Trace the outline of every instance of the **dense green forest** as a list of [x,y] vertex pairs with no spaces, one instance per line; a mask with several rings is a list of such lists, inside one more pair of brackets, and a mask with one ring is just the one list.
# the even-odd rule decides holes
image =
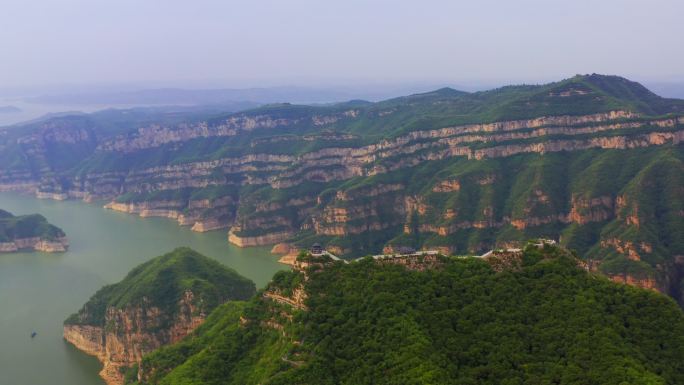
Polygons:
[[19,216],[15,216],[8,212],[0,209],[0,242],[10,242],[16,239],[29,238],[37,237],[48,240],[53,240],[59,238],[64,237],[65,233],[59,228],[49,223],[46,218],[39,214],[35,214]]
[[302,283],[308,297],[304,307],[294,307],[259,296],[248,302],[220,305],[197,331],[178,344],[163,348],[147,356],[141,364],[142,384],[188,385],[265,384],[560,384],[643,385],[684,383],[684,314],[672,299],[658,293],[615,283],[578,267],[578,259],[564,249],[548,246],[541,249],[529,245],[518,263],[497,273],[487,261],[475,258],[441,257],[439,267],[419,271],[366,259],[352,263],[328,263],[324,268],[316,264],[307,271],[279,272],[264,293],[292,294]]

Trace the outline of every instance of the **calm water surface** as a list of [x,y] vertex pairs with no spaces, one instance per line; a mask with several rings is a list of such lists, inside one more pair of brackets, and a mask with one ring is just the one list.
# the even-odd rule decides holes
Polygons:
[[[31,253],[0,254],[0,385],[104,385],[97,374],[100,368],[98,360],[78,351],[62,339],[62,322],[70,314],[76,311],[101,286],[121,280],[130,269],[143,262],[180,246],[189,246],[223,263],[256,282],[259,287],[264,286],[275,272],[284,268],[265,248],[242,249],[228,245],[225,230],[199,234],[180,227],[173,221],[160,218],[140,218],[132,215],[105,210],[100,205],[73,201],[58,202],[0,192],[0,208],[17,215],[39,213],[64,230],[71,244],[69,251],[61,254]],[[29,338],[32,331],[39,333],[34,339]]]

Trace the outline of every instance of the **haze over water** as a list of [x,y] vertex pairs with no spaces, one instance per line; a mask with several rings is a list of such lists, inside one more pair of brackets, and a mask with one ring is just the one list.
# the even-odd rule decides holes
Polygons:
[[[284,268],[266,248],[241,249],[228,244],[225,232],[196,233],[177,225],[174,221],[158,218],[144,218],[103,209],[100,204],[88,204],[77,201],[59,202],[0,192],[0,207],[16,215],[39,213],[64,230],[71,244],[69,251],[62,254],[32,253],[0,254],[0,385],[95,385],[104,383],[97,374],[101,367],[97,359],[81,353],[62,339],[62,322],[70,314],[77,311],[101,286],[120,281],[127,272],[137,265],[180,246],[189,246],[223,263],[256,282],[258,287],[263,287],[276,271]],[[29,338],[32,331],[39,333],[34,339]]]

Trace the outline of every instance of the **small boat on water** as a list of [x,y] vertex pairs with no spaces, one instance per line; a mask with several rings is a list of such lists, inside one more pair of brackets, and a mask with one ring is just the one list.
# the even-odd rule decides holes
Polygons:
[[37,336],[37,332],[33,331],[31,334],[31,337],[32,339],[36,337]]

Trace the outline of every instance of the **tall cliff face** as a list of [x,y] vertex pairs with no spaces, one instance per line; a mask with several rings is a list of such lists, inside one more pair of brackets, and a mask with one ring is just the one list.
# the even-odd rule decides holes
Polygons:
[[131,306],[120,309],[113,307],[107,307],[105,311],[104,327],[78,324],[64,326],[64,338],[79,349],[91,355],[97,356],[103,364],[100,374],[108,384],[122,384],[127,369],[140,362],[143,356],[162,346],[172,343],[177,342],[198,327],[206,318],[206,313],[197,308],[193,292],[188,290],[183,293],[183,298],[176,304],[177,308],[175,316],[168,314],[158,307],[152,305],[149,300],[143,297],[143,304],[139,306]]
[[143,356],[162,346],[177,342],[197,328],[206,318],[208,313],[221,303],[233,300],[244,300],[255,294],[254,284],[219,264],[188,249],[177,249],[171,253],[156,258],[136,268],[121,282],[104,288],[97,292],[81,310],[65,321],[64,338],[82,351],[95,356],[104,364],[100,374],[108,384],[122,384],[127,370],[142,360]]
[[[43,188],[54,189],[60,182],[73,186],[76,190],[105,197],[118,196],[123,192],[141,194],[159,191],[189,188],[199,189],[212,186],[251,185],[268,185],[280,189],[295,186],[305,182],[331,182],[359,177],[367,177],[412,167],[426,162],[463,157],[476,160],[503,157],[527,153],[545,153],[597,149],[626,149],[679,144],[684,136],[684,131],[677,128],[684,119],[656,119],[633,122],[621,122],[623,111],[616,111],[612,114],[590,115],[570,120],[573,124],[566,126],[534,129],[536,121],[502,122],[493,126],[502,130],[511,129],[508,124],[518,128],[512,132],[491,131],[490,125],[463,126],[416,132],[374,144],[358,147],[332,147],[299,154],[273,154],[271,149],[247,149],[253,153],[208,161],[204,160],[133,168],[126,171],[105,171],[95,170],[57,182],[46,181]],[[108,162],[126,163],[125,155],[116,153],[104,153],[100,156],[112,158]],[[601,125],[606,116],[618,115],[614,124]],[[469,134],[477,128],[478,135]],[[141,150],[140,156],[147,152]]]

